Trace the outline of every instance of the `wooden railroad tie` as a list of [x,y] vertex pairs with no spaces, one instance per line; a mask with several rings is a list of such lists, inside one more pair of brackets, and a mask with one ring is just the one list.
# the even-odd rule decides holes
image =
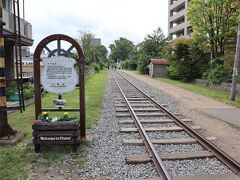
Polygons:
[[[145,119],[141,119],[140,122],[143,123],[171,123],[175,121],[171,119],[155,119],[157,120],[151,119],[147,120]],[[128,120],[123,120],[119,121],[119,124],[129,124],[134,123],[134,121],[130,119]],[[193,122],[189,119],[184,118],[186,119],[181,119],[181,121],[186,122]]]
[[[166,114],[162,113],[158,112],[160,113],[137,113],[136,115],[140,117],[149,117],[164,116],[168,116]],[[127,114],[118,114],[115,116],[119,118],[126,117],[131,117],[131,114],[125,113]],[[176,116],[180,116],[183,114],[177,113],[173,114]]]
[[[131,105],[133,108],[138,107],[142,108],[153,107],[157,107],[153,104],[135,104]],[[121,107],[121,108],[125,107],[126,109],[127,105],[123,103],[121,104],[115,104],[116,107]],[[163,104],[160,106],[167,107],[169,106],[167,104]]]
[[[155,144],[167,145],[170,144],[193,144],[197,142],[194,138],[177,138],[173,139],[159,139],[151,140],[152,143]],[[139,146],[144,145],[144,144],[143,140],[139,139],[124,139],[122,143],[123,143],[123,145]],[[206,139],[211,141],[216,140],[216,137],[207,137]]]
[[[163,160],[177,160],[190,159],[203,158],[212,157],[214,156],[211,152],[207,151],[202,151],[198,152],[185,152],[167,153],[163,153],[159,154],[160,158]],[[141,155],[131,155],[127,157],[126,158],[127,163],[136,164],[144,163],[148,163],[152,161],[151,157],[147,154],[143,154]]]
[[[144,128],[144,130],[148,132],[161,131],[166,131],[170,132],[175,131],[183,131],[183,128],[176,126],[172,126],[174,127],[152,127]],[[123,132],[127,133],[134,132],[138,132],[138,128],[121,128],[120,131]],[[192,126],[191,128],[195,130],[197,130],[201,129],[200,126]]]

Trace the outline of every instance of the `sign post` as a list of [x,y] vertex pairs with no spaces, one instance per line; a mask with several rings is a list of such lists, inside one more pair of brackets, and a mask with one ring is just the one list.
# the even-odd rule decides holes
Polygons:
[[[36,119],[33,124],[35,152],[40,152],[40,145],[45,144],[69,144],[73,146],[73,151],[76,151],[79,144],[79,139],[86,139],[85,124],[85,99],[84,76],[84,57],[82,49],[76,41],[68,36],[60,34],[56,34],[47,37],[40,42],[36,48],[34,55],[34,76],[35,98],[35,115]],[[79,87],[79,108],[65,108],[66,101],[62,98],[63,94],[73,91],[76,87],[77,84]],[[67,118],[67,112],[79,112],[79,120],[72,122],[66,122],[66,119],[62,118],[60,123],[55,119],[48,118],[48,112],[66,112],[66,116]],[[46,91],[58,95],[58,99],[54,100],[55,108],[42,108],[41,91],[42,87]],[[72,45],[66,50],[61,47],[61,41],[66,41]],[[57,48],[52,50],[47,45],[53,41],[57,41]],[[41,59],[41,53],[45,48],[48,52],[48,58]],[[75,49],[78,56],[77,61],[71,57],[71,51]],[[44,64],[44,69],[40,72],[40,62]],[[74,67],[76,63],[79,67],[79,74]],[[47,122],[40,121],[39,117],[44,118]]]

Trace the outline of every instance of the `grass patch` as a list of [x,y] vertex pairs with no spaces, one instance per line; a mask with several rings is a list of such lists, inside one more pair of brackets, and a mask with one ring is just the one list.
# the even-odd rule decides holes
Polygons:
[[[45,146],[42,149],[42,153],[38,154],[34,154],[34,148],[32,144],[32,130],[31,121],[35,118],[34,111],[34,105],[28,106],[22,114],[18,112],[11,113],[8,117],[9,124],[15,129],[21,132],[24,136],[23,141],[15,146],[6,146],[0,147],[0,176],[2,180],[26,179],[28,172],[39,167],[48,167],[57,164],[61,165],[66,158],[67,157],[73,160],[71,167],[65,167],[71,169],[78,168],[82,166],[87,152],[88,147],[80,147],[78,153],[71,153],[71,146]],[[100,114],[101,109],[105,91],[105,87],[107,80],[107,71],[102,71],[99,73],[93,74],[86,78],[85,90],[86,100],[86,124],[87,128],[94,127],[96,123]],[[79,92],[80,91],[76,90],[71,93],[64,95],[64,99],[66,99],[69,107],[78,107],[78,102]],[[53,107],[52,99],[57,98],[57,96],[53,94],[47,93],[43,99],[43,107]],[[78,114],[68,114],[74,116]]]
[[202,86],[193,84],[192,83],[188,83],[176,80],[173,80],[165,78],[157,78],[158,80],[175,85],[182,88],[196,93],[199,94],[212,98],[221,102],[223,102],[227,104],[232,105],[236,107],[240,107],[240,99],[239,95],[237,96],[236,97],[235,101],[231,101],[229,98],[231,93],[223,90],[218,90]]

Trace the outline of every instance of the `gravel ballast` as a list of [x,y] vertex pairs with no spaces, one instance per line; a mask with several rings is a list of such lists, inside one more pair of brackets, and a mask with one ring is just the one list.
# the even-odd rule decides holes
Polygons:
[[[119,128],[126,127],[135,127],[135,124],[119,124],[118,121],[124,120],[127,118],[116,118],[116,113],[114,104],[116,104],[116,98],[122,98],[111,76],[107,88],[107,93],[105,97],[104,107],[98,126],[93,130],[95,139],[89,154],[86,160],[86,167],[78,172],[81,178],[96,178],[102,176],[108,179],[135,179],[140,178],[158,177],[156,172],[152,163],[135,165],[126,164],[125,159],[127,155],[139,155],[147,152],[144,146],[122,146],[122,139],[139,139],[140,137],[138,133],[121,133]],[[204,159],[177,161],[164,161],[164,162],[172,175],[214,174],[221,172],[224,173],[229,173],[228,168],[214,158],[206,158]],[[136,85],[152,96],[153,96],[162,104],[167,104],[167,109],[174,113],[181,113],[178,109],[178,105],[174,99],[163,92],[152,88],[140,81],[128,76],[129,79],[133,81],[135,85]],[[192,144],[190,145],[155,145],[157,151],[170,153],[177,152],[195,152],[204,150],[204,148],[196,144]],[[182,131],[178,132],[148,132],[150,139],[158,139],[162,138],[166,139],[173,138],[179,138],[190,137],[187,133]],[[159,125],[162,126],[170,126],[175,125],[172,123]],[[147,127],[151,127],[151,125],[143,125]],[[193,166],[198,167],[196,170]]]
[[91,148],[87,157],[84,169],[80,169],[78,173],[81,179],[87,179],[91,178],[96,179],[100,177],[104,177],[108,179],[133,179],[153,177],[158,177],[157,173],[152,163],[136,165],[126,164],[125,159],[127,155],[131,155],[138,154],[142,151],[146,153],[145,147],[140,147],[122,146],[122,140],[132,138],[136,139],[140,138],[139,133],[121,133],[119,128],[124,127],[118,123],[122,118],[117,118],[116,115],[115,98],[122,98],[113,79],[110,76],[109,82],[106,88],[106,93],[102,113],[98,124],[96,128],[92,130],[94,138]]
[[[121,179],[132,180],[142,178],[150,178],[159,177],[152,163],[134,165],[130,164],[126,164],[126,157],[130,155],[139,155],[147,153],[145,146],[130,146],[121,144],[123,139],[140,139],[140,135],[136,132],[132,133],[124,133],[120,132],[120,128],[135,127],[135,124],[120,124],[119,122],[123,120],[131,120],[131,117],[121,117],[117,118],[116,108],[115,104],[125,104],[123,103],[118,103],[117,99],[122,98],[120,93],[110,73],[109,74],[109,81],[106,87],[106,92],[102,112],[98,123],[95,128],[91,129],[88,133],[92,135],[94,139],[89,145],[89,151],[85,160],[85,164],[83,168],[79,168],[76,173],[79,179],[112,179],[117,180]],[[178,176],[185,175],[230,173],[230,170],[215,158],[202,158],[204,159],[189,160],[163,161],[171,175]],[[142,89],[148,94],[155,97],[159,103],[167,105],[167,109],[174,113],[181,113],[178,109],[178,104],[172,97],[161,91],[155,89],[136,79],[125,74],[134,84]],[[190,144],[186,145],[154,145],[154,146],[158,152],[170,153],[179,152],[191,152],[202,151],[205,149],[197,144]],[[182,131],[176,132],[146,132],[151,140],[157,139],[186,138],[190,137],[188,134]],[[50,179],[68,179],[67,173],[56,174],[55,178],[51,177]],[[166,123],[162,124],[154,124],[160,127],[170,127],[176,125],[173,123]],[[169,119],[163,116],[163,117],[152,117],[149,119]],[[152,125],[144,124],[144,127],[152,127]],[[179,118],[186,118],[183,114]],[[142,117],[139,119],[147,119]]]

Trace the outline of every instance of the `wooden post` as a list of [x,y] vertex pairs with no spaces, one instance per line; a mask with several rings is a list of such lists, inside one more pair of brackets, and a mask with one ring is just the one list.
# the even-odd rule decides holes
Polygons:
[[232,78],[232,86],[230,99],[233,101],[235,101],[236,92],[237,84],[237,78],[239,73],[238,70],[239,72],[240,58],[240,15],[239,18],[238,28],[237,43],[236,50],[235,59],[233,71]]
[[6,90],[5,73],[5,68],[4,49],[4,42],[3,31],[3,27],[4,23],[3,22],[2,11],[3,5],[2,0],[0,0],[0,138],[6,136],[15,135],[15,133],[12,129],[8,124],[7,119],[7,111],[6,94]]

